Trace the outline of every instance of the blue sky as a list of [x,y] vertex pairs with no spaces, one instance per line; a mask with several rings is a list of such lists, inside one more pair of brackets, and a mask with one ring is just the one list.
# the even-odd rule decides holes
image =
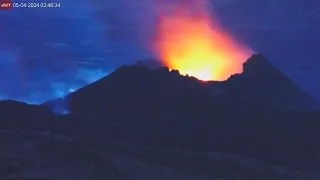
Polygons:
[[[107,0],[81,0],[77,1],[73,0],[64,1],[60,0],[54,2],[61,2],[61,8],[55,9],[42,8],[32,9],[14,9],[10,11],[0,11],[0,31],[1,35],[0,42],[0,98],[11,98],[36,103],[61,96],[106,75],[115,68],[123,64],[130,64],[136,60],[151,57],[147,50],[148,42],[152,33],[155,18],[154,11],[155,0],[119,0],[115,1]],[[211,0],[223,24],[236,36],[244,41],[255,50],[263,53],[268,57],[269,61],[300,85],[310,93],[320,98],[320,67],[320,53],[319,49],[320,35],[320,11],[315,0],[271,0],[267,1],[259,0]]]

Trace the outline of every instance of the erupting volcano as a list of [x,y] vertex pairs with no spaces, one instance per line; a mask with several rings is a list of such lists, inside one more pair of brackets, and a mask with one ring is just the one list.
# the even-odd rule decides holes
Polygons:
[[206,0],[179,0],[177,4],[172,4],[172,2],[166,2],[162,1],[157,7],[161,7],[158,11],[158,19],[153,49],[155,53],[164,65],[171,69],[176,69],[183,75],[188,75],[193,76],[201,80],[207,81],[211,80],[218,81],[222,81],[226,80],[232,75],[242,73],[243,69],[243,63],[252,55],[252,50],[234,39],[218,22],[216,18],[213,18],[206,4]]

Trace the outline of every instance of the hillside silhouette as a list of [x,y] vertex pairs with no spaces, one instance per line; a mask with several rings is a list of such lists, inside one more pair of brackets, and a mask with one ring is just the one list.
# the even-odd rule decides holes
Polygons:
[[[224,82],[206,82],[200,81],[195,78],[186,76],[181,76],[178,71],[174,70],[170,71],[168,68],[159,66],[151,61],[139,62],[135,65],[131,66],[122,66],[106,77],[79,90],[67,97],[69,105],[71,111],[76,112],[99,111],[101,112],[130,111],[156,112],[165,111],[174,108],[178,110],[184,106],[188,106],[193,110],[197,109],[202,110],[216,106],[220,107],[226,105],[230,108],[245,107],[249,108],[258,107],[278,109],[309,109],[318,106],[318,103],[308,94],[273,66],[261,55],[257,54],[252,56],[244,65],[244,71],[242,74],[234,75]],[[100,107],[105,110],[100,111]]]

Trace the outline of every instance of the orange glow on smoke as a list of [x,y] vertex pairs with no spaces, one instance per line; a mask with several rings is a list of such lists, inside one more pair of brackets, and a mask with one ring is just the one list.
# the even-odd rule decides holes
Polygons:
[[157,7],[161,7],[158,12],[159,20],[157,23],[153,49],[155,53],[164,65],[165,65],[170,69],[176,69],[183,75],[189,75],[205,81],[211,80],[220,81],[227,80],[231,75],[235,74],[242,73],[243,69],[243,64],[252,54],[251,50],[245,46],[240,44],[217,23],[214,18],[211,18],[210,14],[204,4],[205,0],[181,0],[174,6],[171,5],[168,9],[168,4],[161,4]]

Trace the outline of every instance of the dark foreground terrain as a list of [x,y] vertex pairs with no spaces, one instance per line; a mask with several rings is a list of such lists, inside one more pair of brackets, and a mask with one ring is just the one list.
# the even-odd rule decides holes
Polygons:
[[[312,110],[318,105],[310,96],[275,69],[261,55],[255,55],[245,65],[243,74],[234,76],[225,82],[201,82],[194,78],[180,76],[177,71],[170,71],[165,68],[149,68],[140,64],[133,66],[123,66],[108,76],[62,99],[48,102],[40,106],[34,106],[12,101],[0,101],[0,180],[8,180],[101,180],[247,180],[320,180],[320,144],[318,140],[320,136],[320,111]],[[56,112],[60,110],[72,112],[67,115],[54,115],[52,109]]]

